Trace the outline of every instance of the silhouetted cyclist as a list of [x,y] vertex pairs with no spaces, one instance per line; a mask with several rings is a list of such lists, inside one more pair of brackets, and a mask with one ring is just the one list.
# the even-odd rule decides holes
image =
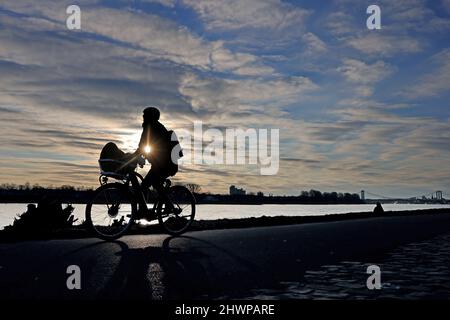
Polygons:
[[[160,115],[160,111],[154,107],[149,107],[143,110],[143,131],[140,139],[139,146],[135,153],[138,154],[143,154],[144,156],[152,165],[150,170],[145,177],[142,184],[142,190],[147,190],[151,186],[157,190],[160,195],[164,195],[163,188],[163,183],[165,179],[176,174],[178,170],[178,166],[176,162],[172,161],[171,155],[173,144],[171,140],[172,131],[168,131],[159,121]],[[142,216],[146,214],[146,212],[142,212],[140,208],[146,208],[146,205],[140,205],[138,215]]]

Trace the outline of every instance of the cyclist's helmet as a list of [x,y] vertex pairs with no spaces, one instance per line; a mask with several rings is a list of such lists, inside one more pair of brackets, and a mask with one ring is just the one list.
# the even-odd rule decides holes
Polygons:
[[155,107],[148,107],[143,110],[143,114],[144,122],[151,122],[158,121],[160,117],[160,111]]

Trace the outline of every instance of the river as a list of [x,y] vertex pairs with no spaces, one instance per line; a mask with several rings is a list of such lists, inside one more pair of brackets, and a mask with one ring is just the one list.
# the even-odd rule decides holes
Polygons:
[[[341,214],[353,212],[360,212],[373,211],[374,204],[336,205],[287,205],[280,204],[248,205],[201,204],[197,206],[196,220],[211,220],[225,218],[233,219],[234,218],[242,218],[266,216],[316,216],[330,214]],[[12,223],[17,215],[26,211],[26,204],[11,204],[0,204],[0,230]],[[388,211],[419,210],[437,208],[450,208],[450,205],[428,204],[383,204],[384,209]],[[74,204],[75,209],[74,214],[80,223],[84,218],[85,204]]]

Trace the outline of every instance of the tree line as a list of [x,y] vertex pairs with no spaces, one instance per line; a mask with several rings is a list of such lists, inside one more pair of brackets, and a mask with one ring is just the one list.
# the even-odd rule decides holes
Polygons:
[[[288,196],[276,196],[271,194],[267,195],[260,191],[256,193],[250,193],[242,195],[215,194],[202,192],[201,187],[197,184],[189,183],[185,186],[195,194],[198,203],[206,203],[261,204],[267,203],[280,204],[356,204],[365,203],[360,198],[359,194],[353,193],[329,192],[322,192],[318,190],[302,191],[298,195]],[[23,185],[5,184],[0,184],[0,202],[16,202],[20,203],[27,202],[37,202],[44,196],[50,196],[68,203],[85,203],[93,192],[93,188],[83,187],[76,187],[68,185],[63,185],[59,187],[43,187],[37,184],[31,185],[27,183]]]

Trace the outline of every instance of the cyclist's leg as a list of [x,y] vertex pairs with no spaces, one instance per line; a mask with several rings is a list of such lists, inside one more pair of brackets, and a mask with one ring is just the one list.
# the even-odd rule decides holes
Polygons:
[[159,180],[158,179],[158,175],[157,170],[156,170],[152,167],[144,178],[142,183],[141,187],[143,191],[148,191],[151,186],[153,186],[156,190],[155,181]]
[[148,200],[148,195],[150,191],[151,186],[159,193],[157,194],[161,194],[163,190],[160,186],[163,184],[158,182],[160,181],[160,180],[158,172],[154,167],[152,167],[144,178],[141,185],[142,193],[144,197]]
[[138,212],[136,218],[139,219],[145,212],[147,207],[142,189],[136,176],[132,175],[131,178],[131,182],[133,187],[137,202],[138,202],[139,206]]
[[163,201],[165,203],[170,205],[171,203],[165,192],[163,184],[167,176],[164,169],[161,169],[153,167],[148,173],[144,179],[143,185],[147,188],[151,185],[158,193],[158,194]]

